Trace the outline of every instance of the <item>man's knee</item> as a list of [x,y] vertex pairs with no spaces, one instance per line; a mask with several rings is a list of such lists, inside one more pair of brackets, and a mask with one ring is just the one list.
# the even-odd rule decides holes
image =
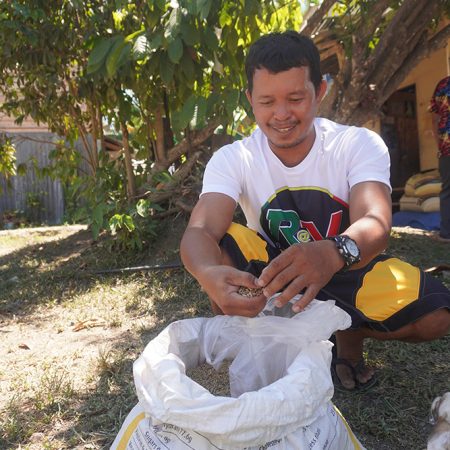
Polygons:
[[412,324],[411,325],[411,337],[418,342],[428,341],[444,337],[450,331],[450,310],[442,308],[424,316]]
[[414,343],[425,342],[444,337],[450,331],[450,310],[443,308],[434,311],[420,318],[416,321],[405,326],[395,331],[387,332],[376,331],[368,328],[364,328],[364,336],[380,340],[396,340]]

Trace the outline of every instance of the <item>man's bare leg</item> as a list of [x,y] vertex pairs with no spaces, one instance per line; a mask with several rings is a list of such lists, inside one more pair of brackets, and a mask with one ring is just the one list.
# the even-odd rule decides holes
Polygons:
[[[352,365],[356,366],[363,358],[363,342],[365,338],[371,338],[379,340],[397,340],[405,342],[416,343],[429,341],[443,337],[449,332],[450,326],[450,311],[446,309],[439,309],[396,331],[390,332],[384,332],[376,331],[366,327],[355,330],[351,330],[341,331],[336,333],[337,345],[337,356],[348,361]],[[353,389],[356,385],[351,368],[339,363],[336,367],[336,372],[343,386],[348,389]],[[357,374],[357,381],[363,384],[368,382],[374,375],[374,369],[370,367],[364,367],[363,371]]]

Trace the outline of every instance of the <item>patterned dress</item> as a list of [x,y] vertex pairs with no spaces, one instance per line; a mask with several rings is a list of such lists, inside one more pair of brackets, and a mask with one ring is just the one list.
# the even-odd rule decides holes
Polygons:
[[430,103],[430,111],[439,115],[440,117],[438,125],[439,143],[439,157],[446,156],[450,156],[450,76],[447,76],[439,82],[435,89],[433,96]]

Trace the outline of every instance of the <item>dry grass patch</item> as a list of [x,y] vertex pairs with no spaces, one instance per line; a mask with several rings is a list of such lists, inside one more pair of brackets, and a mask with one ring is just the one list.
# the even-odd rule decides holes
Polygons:
[[[0,321],[1,329],[0,350],[3,365],[0,369],[0,449],[108,449],[129,411],[136,402],[131,366],[147,343],[168,324],[179,319],[210,315],[207,298],[190,275],[181,269],[146,271],[122,274],[100,275],[94,272],[103,269],[169,262],[178,257],[177,248],[184,222],[180,221],[166,223],[155,245],[139,254],[111,254],[101,240],[93,243],[89,232],[82,227],[59,227],[42,230],[18,230],[0,234]],[[438,341],[417,345],[388,342],[367,342],[367,358],[378,367],[379,384],[367,393],[336,393],[334,400],[364,444],[371,450],[418,450],[424,448],[428,430],[428,409],[433,397],[449,389],[450,355],[448,336]],[[412,233],[406,229],[393,229],[391,243],[392,253],[424,268],[448,262],[449,247],[431,240],[425,233]],[[450,280],[441,272],[438,276],[449,285]]]

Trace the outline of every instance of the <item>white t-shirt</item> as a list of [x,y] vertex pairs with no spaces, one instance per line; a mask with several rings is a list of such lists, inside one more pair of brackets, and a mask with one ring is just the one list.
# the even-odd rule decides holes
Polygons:
[[280,248],[285,248],[294,243],[320,239],[340,233],[349,226],[348,202],[350,190],[355,184],[366,181],[379,181],[389,186],[390,163],[388,150],[380,136],[368,129],[341,125],[322,118],[317,118],[314,123],[316,134],[315,142],[306,158],[294,167],[286,167],[270,149],[267,138],[258,128],[249,137],[225,146],[215,152],[207,165],[204,176],[202,194],[212,192],[226,194],[239,203],[245,215],[248,227],[257,231]]

